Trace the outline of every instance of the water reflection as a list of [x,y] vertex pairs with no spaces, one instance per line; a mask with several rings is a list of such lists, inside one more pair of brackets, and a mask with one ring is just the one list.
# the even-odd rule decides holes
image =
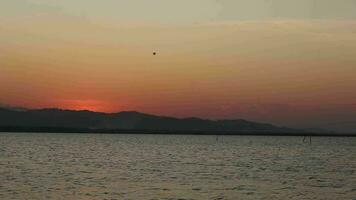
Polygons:
[[356,138],[313,138],[313,144],[303,143],[302,137],[270,137],[224,136],[217,141],[215,136],[133,135],[66,134],[0,133],[0,199],[168,199],[305,199],[351,199],[356,197]]

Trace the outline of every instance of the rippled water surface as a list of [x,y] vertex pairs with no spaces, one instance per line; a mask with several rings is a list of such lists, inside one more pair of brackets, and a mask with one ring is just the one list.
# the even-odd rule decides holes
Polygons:
[[302,137],[272,137],[222,136],[217,139],[215,136],[135,135],[68,134],[67,134],[0,133],[0,199],[129,199],[138,200],[165,199],[169,200],[214,199],[248,200],[269,199],[308,199],[333,200],[356,199],[356,138],[313,138],[312,144],[304,143]]

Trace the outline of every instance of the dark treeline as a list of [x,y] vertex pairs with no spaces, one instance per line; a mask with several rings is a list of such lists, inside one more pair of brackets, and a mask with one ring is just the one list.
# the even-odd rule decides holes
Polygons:
[[77,128],[53,127],[15,127],[7,126],[9,127],[2,126],[4,127],[0,127],[0,132],[11,132],[34,133],[75,133],[98,134],[156,134],[179,135],[233,135],[270,136],[313,136],[343,137],[356,137],[356,134],[342,133],[335,133],[301,132],[287,132],[263,131],[216,131],[187,131],[165,130],[138,130],[128,129],[99,129]]

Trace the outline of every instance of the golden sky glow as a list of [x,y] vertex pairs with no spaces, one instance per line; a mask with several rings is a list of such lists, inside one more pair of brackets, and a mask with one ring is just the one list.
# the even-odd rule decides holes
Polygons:
[[[294,126],[356,129],[351,119],[356,117],[356,3],[350,0],[333,1],[303,0],[298,3],[286,4],[279,0],[266,1],[198,0],[194,1],[142,0],[120,1],[106,0],[102,1],[66,0],[5,0],[0,3],[0,103],[33,108],[54,107],[79,110],[84,109],[109,112],[132,110],[179,117],[194,116],[209,118],[244,118]],[[157,50],[157,57],[151,54]]]

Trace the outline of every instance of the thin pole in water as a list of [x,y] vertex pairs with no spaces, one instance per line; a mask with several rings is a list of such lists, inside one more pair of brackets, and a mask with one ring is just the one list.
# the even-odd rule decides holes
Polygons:
[[[312,144],[312,136],[309,136],[309,143]],[[306,134],[303,138],[303,142],[304,144],[307,136],[306,137]]]

